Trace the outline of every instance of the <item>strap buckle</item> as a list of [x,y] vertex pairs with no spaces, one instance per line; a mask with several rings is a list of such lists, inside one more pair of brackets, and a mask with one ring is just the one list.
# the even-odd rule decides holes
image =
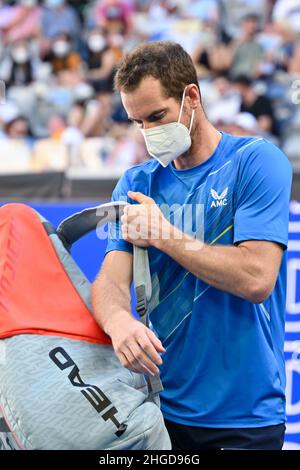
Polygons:
[[146,295],[146,290],[145,285],[141,285],[136,287],[135,291],[136,295],[136,309],[138,313],[140,318],[143,323],[147,324],[147,319],[145,319],[145,315],[147,318],[148,302]]

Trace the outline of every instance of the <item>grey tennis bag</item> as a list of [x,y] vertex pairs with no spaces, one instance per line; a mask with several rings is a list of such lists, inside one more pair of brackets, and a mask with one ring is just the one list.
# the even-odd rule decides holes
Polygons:
[[[159,377],[148,379],[142,374],[133,373],[122,366],[115,354],[110,340],[100,328],[93,317],[90,304],[90,284],[70,254],[71,245],[85,234],[99,226],[116,220],[121,216],[125,203],[116,202],[85,210],[63,221],[57,230],[30,207],[22,204],[8,204],[0,208],[0,449],[34,449],[145,450],[149,449],[166,450],[172,448],[159,406],[159,393],[162,389]],[[147,250],[134,246],[134,280],[138,312],[142,321],[148,325],[147,304],[151,296],[151,284]]]

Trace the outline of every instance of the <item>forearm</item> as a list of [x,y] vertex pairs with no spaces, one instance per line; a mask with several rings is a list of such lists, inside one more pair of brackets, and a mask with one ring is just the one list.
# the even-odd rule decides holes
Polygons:
[[211,246],[184,234],[174,227],[171,227],[171,234],[170,238],[163,240],[159,240],[154,243],[156,247],[167,254],[171,257],[187,270],[206,283],[218,289],[225,291],[253,302],[259,301],[259,295],[257,295],[257,281],[261,275],[259,266],[255,264],[255,260],[251,263],[246,249],[242,247],[216,245]]
[[105,333],[109,335],[113,327],[123,318],[133,318],[131,311],[131,303],[130,290],[127,288],[123,288],[106,275],[100,273],[100,274],[92,286],[92,305],[94,316],[97,322],[105,332]]

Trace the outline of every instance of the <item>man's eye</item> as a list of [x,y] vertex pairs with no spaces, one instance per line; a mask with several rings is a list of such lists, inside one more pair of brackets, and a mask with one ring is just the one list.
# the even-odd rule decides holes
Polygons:
[[161,115],[156,115],[151,117],[150,119],[149,117],[149,122],[153,122],[161,120],[164,116],[164,114],[159,114]]

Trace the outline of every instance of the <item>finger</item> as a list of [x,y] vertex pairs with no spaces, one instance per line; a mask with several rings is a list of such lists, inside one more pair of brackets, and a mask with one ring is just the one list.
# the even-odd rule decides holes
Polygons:
[[149,236],[149,230],[147,224],[142,222],[144,219],[138,217],[135,221],[127,224],[123,224],[121,228],[123,237],[125,237],[129,239],[134,241],[141,240],[148,240]]
[[141,207],[141,205],[137,204],[127,204],[129,205],[125,206],[122,217],[121,218],[125,215],[126,216],[130,215],[134,215],[138,214]]
[[141,373],[153,376],[153,373],[145,366],[137,361],[130,350],[130,349],[126,348],[128,349],[124,350],[123,354],[126,358],[129,365],[128,368],[133,371],[137,373]]
[[[159,373],[159,369],[156,366],[148,357],[137,342],[133,342],[135,343],[130,343],[128,346],[130,349],[135,359],[139,364],[140,365],[148,370],[151,375],[156,375]],[[137,367],[136,363],[134,367]]]
[[153,362],[158,365],[162,365],[162,360],[160,356],[151,342],[151,341],[147,335],[145,335],[145,337],[137,339],[138,343],[141,347],[142,349]]
[[123,224],[127,223],[128,219],[128,217],[127,213],[125,214],[123,214],[120,219],[121,220],[121,224]]
[[119,352],[117,355],[120,362],[121,362],[122,366],[136,373],[140,373],[141,371],[135,368],[132,363],[129,359],[128,357],[133,357],[132,354],[126,354],[122,352]]
[[127,193],[130,198],[136,201],[141,204],[155,204],[155,201],[151,198],[142,193],[138,192],[128,191],[128,193]]
[[162,352],[166,352],[166,350],[163,346],[161,342],[153,332],[149,329],[148,330],[147,328],[146,333],[148,337],[151,341],[157,351]]

